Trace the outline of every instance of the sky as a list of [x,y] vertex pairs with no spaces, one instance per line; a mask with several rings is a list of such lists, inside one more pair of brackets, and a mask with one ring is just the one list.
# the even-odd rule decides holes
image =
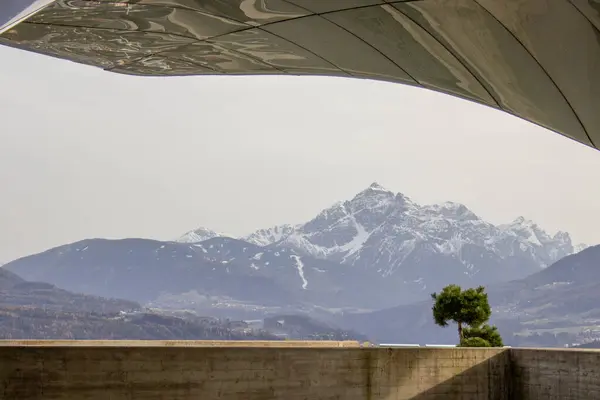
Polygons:
[[0,47],[0,263],[60,245],[88,238],[142,237],[169,240],[200,226],[238,236],[278,224],[305,222],[336,201],[348,199],[375,181],[422,204],[446,201],[462,202],[481,217],[493,223],[507,223],[521,215],[533,220],[552,234],[560,229],[571,233],[575,243],[600,244],[600,152],[502,112],[442,94],[391,83],[324,77],[218,77],[146,78],[113,74],[94,68]]

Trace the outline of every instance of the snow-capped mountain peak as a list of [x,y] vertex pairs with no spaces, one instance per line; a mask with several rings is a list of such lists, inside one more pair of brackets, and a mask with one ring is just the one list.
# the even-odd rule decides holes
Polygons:
[[463,204],[447,201],[442,203],[429,205],[420,207],[420,210],[432,217],[438,216],[439,217],[453,220],[472,221],[479,220],[481,219]]
[[395,197],[398,197],[398,200],[403,201],[410,200],[400,193],[396,195],[391,191],[376,183],[372,183],[370,186],[355,195],[353,199],[348,202],[352,203],[356,203],[355,207],[358,206],[376,206],[389,203],[394,200]]
[[[360,267],[373,269],[386,276],[396,273],[404,274],[424,258],[444,256],[450,258],[460,265],[452,268],[464,268],[467,275],[504,275],[534,272],[574,252],[570,237],[567,233],[561,232],[551,236],[531,220],[519,217],[509,224],[496,226],[483,220],[463,204],[448,201],[443,203],[421,206],[402,193],[395,194],[377,183],[373,183],[349,200],[336,203],[319,213],[316,217],[304,224],[293,227],[288,225],[284,229],[256,231],[251,237],[259,235],[263,238],[261,245],[273,244],[294,249],[297,253]],[[502,264],[508,264],[517,271],[502,271]],[[405,280],[410,281],[422,278],[416,275]],[[414,274],[422,273],[415,269]]]
[[182,243],[198,243],[215,237],[228,236],[203,227],[200,227],[196,229],[186,233],[176,240],[177,242]]
[[557,231],[552,238],[555,240],[569,241],[570,243],[571,239],[569,233],[562,231]]
[[553,236],[552,236],[542,229],[539,225],[532,221],[521,216],[508,224],[498,226],[504,233],[520,237],[533,246],[541,246],[557,244],[563,246],[569,246],[572,250],[572,243],[570,235],[566,232],[558,232]]
[[293,225],[287,224],[279,225],[271,228],[263,229],[256,231],[249,235],[242,238],[244,240],[256,245],[263,246],[278,242],[291,234],[297,227]]
[[378,183],[377,182],[373,182],[368,188],[374,191],[379,191],[392,193],[392,192]]

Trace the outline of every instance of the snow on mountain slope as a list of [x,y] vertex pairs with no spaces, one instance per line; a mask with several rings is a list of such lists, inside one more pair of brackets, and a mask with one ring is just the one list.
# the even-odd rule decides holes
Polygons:
[[177,242],[182,243],[197,243],[216,237],[227,236],[225,235],[206,228],[200,227],[196,229],[186,233],[176,240]]
[[[498,238],[497,246],[511,242],[513,253],[516,251],[516,244],[519,250],[530,253],[540,266],[545,267],[570,254],[576,253],[578,249],[573,246],[569,234],[565,232],[558,232],[553,236],[551,236],[532,221],[520,216],[509,224],[501,225],[498,227],[502,233]],[[581,245],[578,247],[586,247]]]
[[295,230],[296,226],[287,224],[285,224],[266,229],[261,229],[241,239],[256,245],[263,246],[277,242],[282,239],[288,236]]
[[[570,237],[567,233],[561,232],[551,236],[534,223],[521,217],[509,224],[496,226],[481,219],[464,205],[452,202],[429,205],[419,205],[401,193],[395,194],[375,182],[350,200],[337,203],[321,212],[312,220],[295,228],[287,225],[285,229],[263,229],[248,237],[261,237],[259,244],[293,249],[297,253],[375,271],[383,276],[401,275],[404,281],[434,282],[437,268],[456,269],[455,273],[469,277],[483,283],[500,280],[516,279],[537,271],[574,252]],[[432,279],[425,279],[426,269],[422,264],[433,256],[437,260],[438,268],[431,266]],[[454,266],[443,266],[448,263]]]
[[[286,237],[297,228],[293,225],[285,224],[266,229],[261,229],[247,236],[238,239],[260,246],[265,246],[276,242]],[[186,233],[176,240],[178,243],[197,243],[217,237],[234,237],[211,230],[203,227],[200,227]]]
[[307,289],[308,283],[308,282],[305,277],[304,272],[304,264],[300,257],[296,255],[292,255],[291,258],[293,258],[296,263],[298,271],[298,273],[302,281],[302,289]]
[[[227,238],[215,238],[192,245],[197,254],[201,255],[203,261],[224,266],[232,265],[262,276],[268,277],[290,293],[294,293],[312,304],[343,306],[355,306],[368,304],[373,305],[381,301],[381,295],[371,296],[371,287],[380,287],[381,277],[365,271],[355,271],[351,273],[337,263],[297,253],[294,249],[269,246],[265,247],[257,246],[242,240]],[[357,295],[357,288],[362,288],[364,293]]]

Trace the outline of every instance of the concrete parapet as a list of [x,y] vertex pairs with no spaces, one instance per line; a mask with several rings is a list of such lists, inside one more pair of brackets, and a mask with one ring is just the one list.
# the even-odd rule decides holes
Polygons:
[[600,399],[600,351],[564,349],[483,348],[383,348],[363,347],[357,342],[292,342],[160,341],[0,341],[0,400],[200,400],[265,400],[269,399],[348,400],[435,400],[563,400]]
[[453,399],[470,400],[508,400],[506,382],[510,381],[510,356],[506,349],[406,348],[389,349],[348,347],[303,343],[304,347],[261,346],[257,347],[230,345],[212,346],[202,342],[165,342],[161,345],[142,342],[91,342],[9,341],[0,346],[0,400],[52,399],[57,400],[200,400],[264,400],[271,399],[348,400]]

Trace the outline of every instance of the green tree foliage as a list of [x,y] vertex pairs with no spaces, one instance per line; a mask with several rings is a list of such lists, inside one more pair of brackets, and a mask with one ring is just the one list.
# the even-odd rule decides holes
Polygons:
[[491,309],[489,305],[487,295],[483,286],[462,290],[460,286],[452,284],[447,286],[439,293],[433,293],[431,296],[434,301],[432,309],[435,323],[440,326],[445,327],[452,321],[458,324],[458,331],[459,341],[463,340],[463,329],[465,325],[472,327],[478,327],[488,321],[491,315]]
[[459,342],[459,346],[464,347],[502,347],[503,343],[502,339],[496,327],[486,324],[491,315],[491,310],[484,287],[480,287],[463,290],[457,285],[448,285],[439,294],[435,293],[431,295],[434,302],[432,310],[435,323],[443,327],[448,326],[449,322],[456,322],[458,326]]
[[463,330],[463,339],[460,344],[462,347],[464,342],[473,339],[481,339],[489,344],[486,346],[463,346],[465,347],[503,347],[504,345],[501,336],[498,331],[496,326],[491,326],[487,324],[477,327],[468,327]]
[[490,343],[484,339],[479,337],[471,337],[467,338],[463,338],[460,343],[458,347],[491,347]]

